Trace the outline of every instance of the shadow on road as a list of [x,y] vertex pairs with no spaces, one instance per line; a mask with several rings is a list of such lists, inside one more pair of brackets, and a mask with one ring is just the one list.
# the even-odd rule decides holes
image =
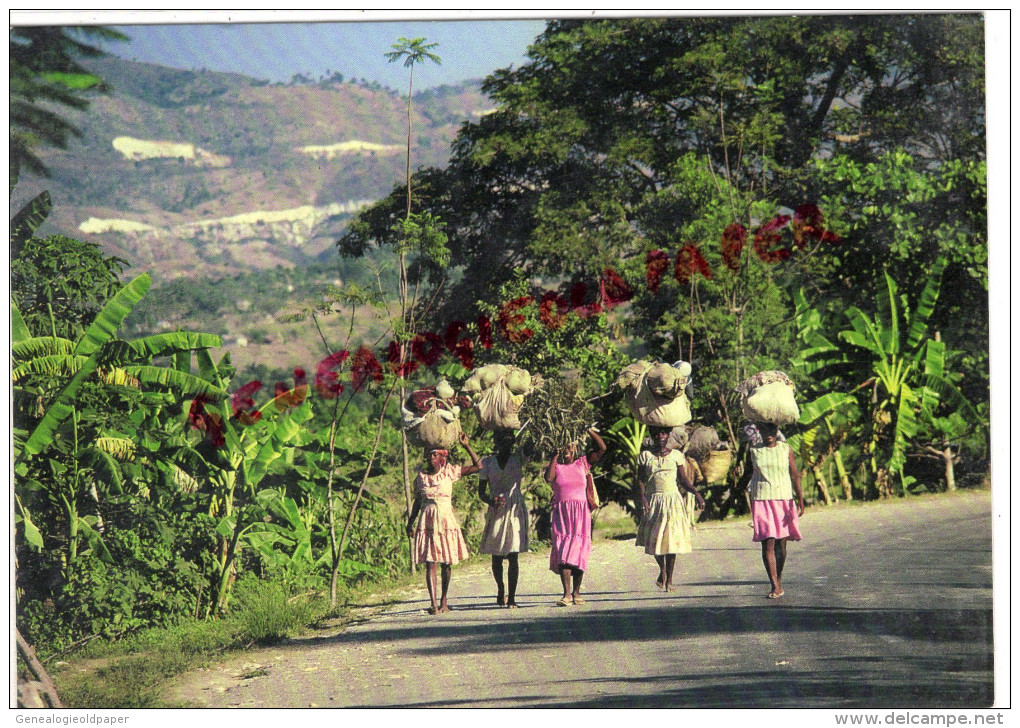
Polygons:
[[[315,640],[311,644],[360,644],[382,642],[392,646],[416,637],[421,647],[399,650],[407,658],[432,654],[439,648],[446,655],[523,652],[536,646],[555,648],[556,644],[669,640],[679,646],[691,638],[709,635],[777,634],[781,644],[790,642],[797,633],[832,644],[866,634],[918,646],[906,655],[819,658],[829,668],[802,671],[778,666],[773,672],[675,674],[662,677],[663,690],[649,695],[646,690],[631,698],[614,689],[602,697],[590,677],[576,685],[564,680],[562,701],[514,696],[518,706],[590,708],[663,707],[840,707],[844,706],[983,707],[992,704],[992,612],[980,609],[895,609],[813,608],[777,605],[767,610],[756,607],[687,607],[673,599],[659,607],[564,611],[515,618],[510,639],[505,621],[460,623],[439,618],[407,626],[382,626]],[[472,706],[472,699],[404,706],[409,707]],[[678,666],[684,663],[678,647]],[[645,675],[641,681],[661,679]],[[675,688],[679,679],[686,687]],[[620,676],[606,679],[621,682]]]

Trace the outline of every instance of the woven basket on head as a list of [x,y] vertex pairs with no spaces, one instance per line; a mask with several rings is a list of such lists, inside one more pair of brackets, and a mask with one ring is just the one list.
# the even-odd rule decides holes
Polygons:
[[711,452],[707,457],[700,461],[700,466],[706,483],[711,485],[723,483],[728,473],[732,460],[732,451],[728,450],[716,450]]

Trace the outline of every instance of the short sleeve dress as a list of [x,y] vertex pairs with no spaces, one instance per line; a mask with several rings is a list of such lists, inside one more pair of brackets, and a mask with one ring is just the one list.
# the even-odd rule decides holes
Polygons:
[[587,475],[589,471],[587,456],[583,456],[568,465],[556,463],[552,487],[553,493],[551,515],[552,546],[550,553],[550,570],[559,574],[560,565],[568,565],[586,572],[591,550],[591,514],[586,497]]
[[522,465],[517,455],[511,455],[504,468],[501,468],[495,454],[481,459],[480,480],[487,481],[490,494],[494,497],[502,495],[505,499],[503,507],[498,509],[493,505],[489,506],[486,514],[479,552],[499,556],[505,556],[510,553],[528,552],[529,548],[529,523],[527,506],[521,489]]
[[452,506],[453,483],[460,478],[460,465],[449,463],[435,474],[419,472],[414,483],[416,497],[421,498],[421,507],[415,530],[413,551],[415,563],[435,562],[453,565],[469,557],[469,551]]
[[793,498],[794,494],[789,472],[791,447],[785,442],[778,442],[772,447],[751,447],[749,451],[753,467],[752,477],[749,485],[753,534],[752,541],[759,542],[771,538],[799,541],[802,537],[799,527],[797,508]]
[[644,547],[647,554],[658,555],[688,553],[692,552],[692,515],[689,509],[689,502],[680,491],[677,482],[677,468],[686,466],[686,457],[678,450],[669,450],[666,455],[660,457],[647,449],[639,454],[639,470],[645,478],[643,488],[648,505],[643,514],[637,533],[636,546]]

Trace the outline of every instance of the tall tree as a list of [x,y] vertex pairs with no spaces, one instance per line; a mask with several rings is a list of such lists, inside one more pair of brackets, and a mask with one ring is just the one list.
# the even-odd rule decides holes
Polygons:
[[[952,159],[982,156],[983,118],[982,20],[980,15],[818,16],[581,20],[553,21],[529,49],[529,64],[495,72],[482,86],[498,106],[495,112],[461,128],[448,169],[418,173],[418,199],[447,223],[452,258],[463,265],[462,283],[445,293],[447,306],[462,306],[492,295],[516,268],[547,275],[593,274],[609,261],[642,254],[649,238],[664,234],[702,214],[707,200],[687,197],[675,185],[675,165],[688,153],[707,160],[707,170],[749,198],[794,206],[816,194],[813,158],[842,152],[863,165],[901,146],[931,168]],[[396,198],[363,215],[372,236],[392,225],[400,211]],[[342,245],[356,251],[366,229],[352,229]],[[658,202],[658,217],[637,219],[652,202]]]
[[397,44],[393,45],[394,50],[385,54],[390,63],[402,60],[404,67],[409,68],[409,80],[407,104],[407,144],[406,167],[407,217],[411,216],[411,152],[413,83],[414,65],[429,60],[437,64],[441,64],[441,58],[430,50],[437,47],[439,43],[426,43],[426,38],[422,37],[411,39],[400,37]]
[[[431,51],[439,44],[426,42],[424,37],[409,39],[400,36],[397,43],[392,46],[394,50],[385,54],[390,63],[403,60],[404,67],[409,68],[409,81],[407,103],[407,134],[405,186],[406,192],[406,214],[399,226],[394,226],[394,231],[399,237],[398,244],[400,324],[397,328],[398,342],[398,367],[402,377],[405,363],[408,359],[410,339],[416,331],[415,317],[417,286],[413,294],[409,288],[407,254],[417,248],[425,247],[445,251],[445,239],[435,218],[430,215],[416,217],[412,212],[412,186],[411,163],[413,80],[414,66],[427,60],[440,64],[442,59]],[[407,513],[411,511],[411,484],[407,435],[401,428],[402,444],[402,469]],[[407,392],[403,382],[399,389],[400,403],[404,402]]]

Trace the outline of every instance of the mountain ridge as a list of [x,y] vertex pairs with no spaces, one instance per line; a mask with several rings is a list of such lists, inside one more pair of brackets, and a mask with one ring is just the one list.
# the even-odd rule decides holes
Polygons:
[[[64,113],[83,133],[65,149],[42,149],[40,156],[51,172],[50,179],[24,178],[11,202],[12,211],[43,188],[49,190],[55,207],[41,234],[61,234],[98,242],[106,252],[126,258],[134,269],[151,270],[157,280],[200,275],[232,276],[251,270],[305,265],[326,255],[353,214],[403,183],[407,135],[405,96],[375,84],[347,80],[338,74],[305,83],[273,83],[234,73],[184,70],[108,57],[89,61],[89,67],[109,85],[110,92],[93,94],[87,111]],[[463,123],[477,119],[490,106],[477,81],[414,93],[412,166],[446,166],[451,141]]]

